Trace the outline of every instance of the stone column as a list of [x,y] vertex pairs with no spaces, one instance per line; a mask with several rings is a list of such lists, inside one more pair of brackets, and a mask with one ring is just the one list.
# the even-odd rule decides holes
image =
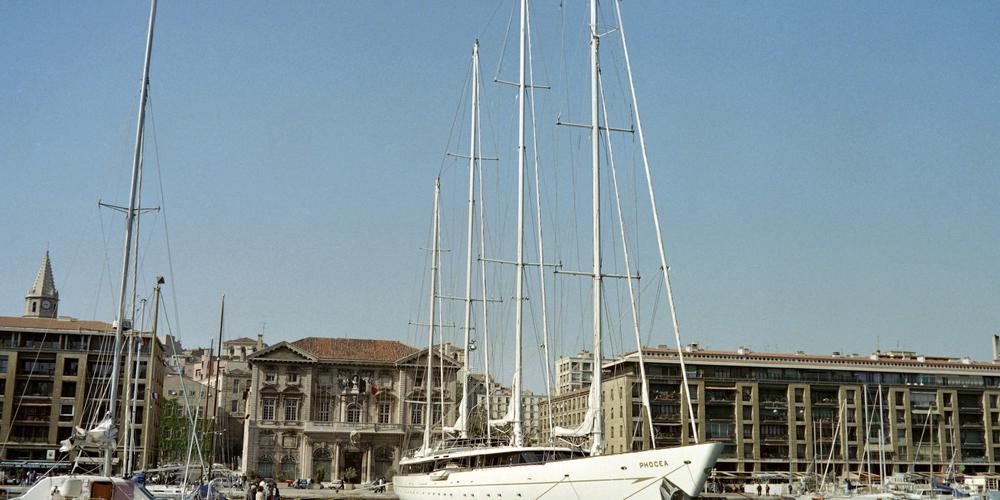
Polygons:
[[342,477],[340,469],[340,464],[341,446],[339,440],[333,444],[333,452],[332,465],[331,480],[336,480]]
[[369,444],[365,452],[364,459],[365,463],[363,468],[365,472],[364,476],[363,481],[372,481],[372,465],[373,445]]
[[312,454],[313,448],[312,443],[308,436],[301,433],[300,454],[299,478],[310,478],[312,474]]

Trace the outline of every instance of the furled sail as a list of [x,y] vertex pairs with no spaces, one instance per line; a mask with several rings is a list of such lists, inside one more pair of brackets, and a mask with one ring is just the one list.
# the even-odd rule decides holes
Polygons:
[[[444,428],[446,433],[460,433],[466,431],[465,412],[460,410],[458,417],[453,426],[445,426]],[[461,400],[459,408],[462,409],[467,407],[467,402],[464,396]]]
[[553,430],[554,436],[567,437],[581,437],[590,435],[594,429],[600,409],[600,388],[598,384],[591,384],[590,390],[588,396],[588,406],[582,422],[578,426],[571,428],[567,428],[556,426]]
[[[507,410],[504,416],[499,419],[489,419],[489,426],[498,427],[514,422],[514,404],[508,404]],[[519,374],[515,373],[511,387],[519,387],[518,381],[519,379]]]
[[75,427],[71,436],[61,442],[60,452],[67,452],[77,448],[91,447],[106,448],[114,447],[116,443],[117,433],[117,428],[114,424],[113,418],[107,416],[93,428],[89,430],[85,430],[79,427]]

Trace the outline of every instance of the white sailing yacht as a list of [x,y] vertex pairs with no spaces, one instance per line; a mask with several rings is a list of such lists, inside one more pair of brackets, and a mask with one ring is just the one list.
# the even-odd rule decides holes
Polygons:
[[[446,440],[433,449],[430,445],[430,418],[425,418],[424,446],[400,462],[400,473],[394,477],[394,490],[401,500],[411,500],[440,497],[485,498],[531,498],[666,499],[698,496],[722,449],[722,444],[712,443],[604,455],[601,390],[602,384],[602,290],[600,202],[600,130],[608,128],[600,123],[598,51],[597,1],[590,2],[591,72],[591,125],[593,182],[593,295],[594,363],[587,412],[581,425],[572,429],[553,429],[556,436],[591,436],[590,451],[569,447],[524,446],[521,423],[521,336],[524,263],[523,254],[525,146],[524,137],[525,60],[527,17],[527,0],[521,0],[520,33],[518,181],[518,215],[514,374],[510,408],[506,420],[512,424],[513,434],[510,443],[498,443],[493,439],[464,439]],[[429,347],[432,343],[435,320],[434,299],[436,288],[439,183],[435,192],[434,247],[432,251],[432,290]],[[656,220],[662,270],[666,279],[667,268]],[[431,385],[428,380],[426,414],[430,415]],[[465,401],[463,397],[458,427],[463,429]],[[474,136],[470,162],[474,163],[477,154]],[[641,126],[636,115],[639,135],[642,142]],[[428,374],[432,372],[429,356]]]
[[[73,436],[63,442],[63,452],[76,447],[95,446],[105,450],[102,474],[73,474],[43,477],[18,498],[25,500],[69,499],[82,500],[154,500],[154,496],[140,484],[128,479],[114,476],[112,470],[119,426],[117,413],[119,390],[119,384],[115,383],[121,376],[123,336],[125,325],[125,305],[134,225],[137,212],[138,185],[139,181],[150,65],[157,0],[151,0],[151,4],[140,93],[140,103],[131,181],[129,204],[126,214],[126,224],[123,260],[119,293],[119,306],[115,323],[115,333],[108,413],[96,427],[88,431],[77,429]],[[123,469],[127,468],[126,458],[122,457]]]

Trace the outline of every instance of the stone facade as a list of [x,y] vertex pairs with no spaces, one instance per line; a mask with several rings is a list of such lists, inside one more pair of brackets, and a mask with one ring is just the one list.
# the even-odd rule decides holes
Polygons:
[[[427,353],[394,341],[357,339],[307,338],[294,342],[281,342],[249,356],[251,381],[244,432],[243,461],[245,471],[254,471],[262,476],[285,479],[304,478],[344,479],[363,482],[383,475],[396,467],[404,451],[420,447],[424,432]],[[433,354],[434,403],[432,413],[434,434],[440,433],[441,422],[451,426],[457,417],[456,376],[461,367],[457,353],[448,352],[442,360],[436,348]],[[444,371],[444,384],[438,382],[442,362]],[[348,469],[354,469],[357,475],[351,479]],[[444,406],[441,411],[442,385]]]

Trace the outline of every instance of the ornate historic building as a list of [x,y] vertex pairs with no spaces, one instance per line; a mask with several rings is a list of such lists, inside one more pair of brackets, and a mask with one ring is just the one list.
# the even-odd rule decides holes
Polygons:
[[[397,466],[403,452],[420,446],[424,432],[427,353],[396,341],[310,337],[293,342],[281,342],[250,355],[251,385],[246,408],[248,416],[244,428],[243,462],[245,471],[254,471],[262,476],[282,479],[305,478],[343,479],[363,482],[379,477]],[[461,366],[459,352],[449,348],[442,360],[436,347],[433,356],[434,403],[431,410],[433,428],[440,432],[442,421],[451,426],[456,418],[456,376]],[[444,373],[444,384],[440,384],[441,369]]]

